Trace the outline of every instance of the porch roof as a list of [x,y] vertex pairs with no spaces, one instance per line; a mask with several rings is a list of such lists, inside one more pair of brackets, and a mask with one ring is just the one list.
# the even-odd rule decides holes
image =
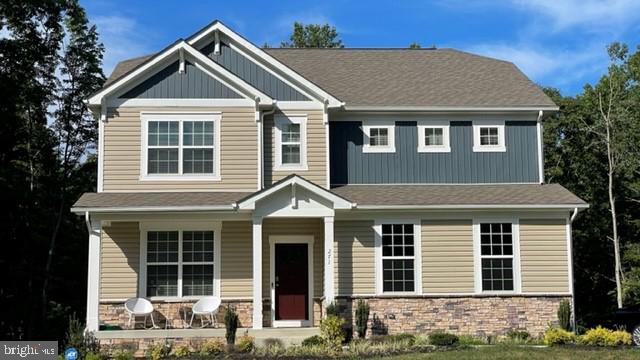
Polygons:
[[75,212],[94,211],[115,211],[122,210],[131,211],[135,210],[144,211],[185,210],[232,210],[235,202],[253,193],[250,192],[128,192],[116,193],[103,192],[99,193],[84,193],[73,206],[71,210]]

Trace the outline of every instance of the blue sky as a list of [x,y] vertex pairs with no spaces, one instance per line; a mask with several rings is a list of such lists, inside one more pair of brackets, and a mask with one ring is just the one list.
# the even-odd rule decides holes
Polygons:
[[571,95],[580,91],[585,83],[596,81],[607,68],[606,45],[613,41],[627,42],[634,50],[640,41],[640,0],[613,0],[607,1],[585,0],[447,0],[424,1],[416,0],[377,1],[305,1],[301,0],[271,1],[238,1],[80,0],[87,10],[91,21],[97,24],[106,48],[104,66],[106,75],[110,73],[117,61],[158,51],[179,38],[188,36],[213,20],[217,18],[259,46],[266,42],[276,47],[290,35],[293,22],[316,23],[329,23],[335,26],[347,47],[406,47],[415,40],[424,46],[450,47],[512,61],[538,84],[560,88],[564,94]]

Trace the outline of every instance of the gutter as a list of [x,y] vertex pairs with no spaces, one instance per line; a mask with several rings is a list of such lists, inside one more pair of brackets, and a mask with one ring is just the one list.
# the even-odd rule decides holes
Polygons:
[[539,107],[482,107],[472,106],[468,107],[462,106],[458,107],[454,106],[356,106],[345,106],[342,108],[346,111],[405,111],[409,112],[414,111],[453,112],[469,112],[473,111],[478,112],[537,112],[542,111],[555,112],[559,111],[559,106]]
[[97,213],[122,212],[159,212],[182,211],[216,211],[235,210],[233,205],[220,205],[212,206],[207,205],[203,206],[176,206],[154,207],[149,206],[137,207],[87,207],[71,208],[71,212],[78,213],[84,212],[86,217],[88,216],[88,212]]
[[364,210],[409,210],[416,209],[414,210],[427,209],[569,209],[588,208],[587,204],[576,205],[574,204],[558,204],[554,205],[536,204],[508,205],[500,204],[470,204],[466,205],[358,205],[357,209]]
[[[574,223],[573,222],[577,216],[578,214],[578,207],[575,207],[573,211],[573,213],[570,218],[570,223]],[[585,207],[583,208],[585,208],[589,207],[587,206]]]
[[264,189],[264,151],[263,147],[264,141],[264,119],[267,115],[271,115],[275,114],[277,101],[274,100],[272,109],[268,111],[262,111],[259,118],[258,129],[258,190]]

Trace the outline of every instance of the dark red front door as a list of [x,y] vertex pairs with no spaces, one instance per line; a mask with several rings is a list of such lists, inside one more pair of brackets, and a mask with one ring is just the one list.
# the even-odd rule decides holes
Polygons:
[[307,244],[275,244],[275,320],[308,320],[308,254]]

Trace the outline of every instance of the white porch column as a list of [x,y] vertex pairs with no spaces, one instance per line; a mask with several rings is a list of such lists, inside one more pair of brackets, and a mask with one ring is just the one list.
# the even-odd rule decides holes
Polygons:
[[334,275],[334,217],[330,216],[331,217],[324,217],[324,300],[324,305],[326,306],[330,304],[334,301],[335,294]]
[[87,227],[89,231],[88,270],[87,303],[87,310],[86,327],[87,331],[99,331],[99,294],[100,272],[100,245],[101,241],[100,237],[101,233],[101,221],[90,221],[88,214],[86,217],[87,223]]
[[252,320],[253,324],[253,329],[262,329],[263,325],[263,317],[262,312],[263,308],[262,299],[262,217],[253,217],[253,269],[253,316]]

